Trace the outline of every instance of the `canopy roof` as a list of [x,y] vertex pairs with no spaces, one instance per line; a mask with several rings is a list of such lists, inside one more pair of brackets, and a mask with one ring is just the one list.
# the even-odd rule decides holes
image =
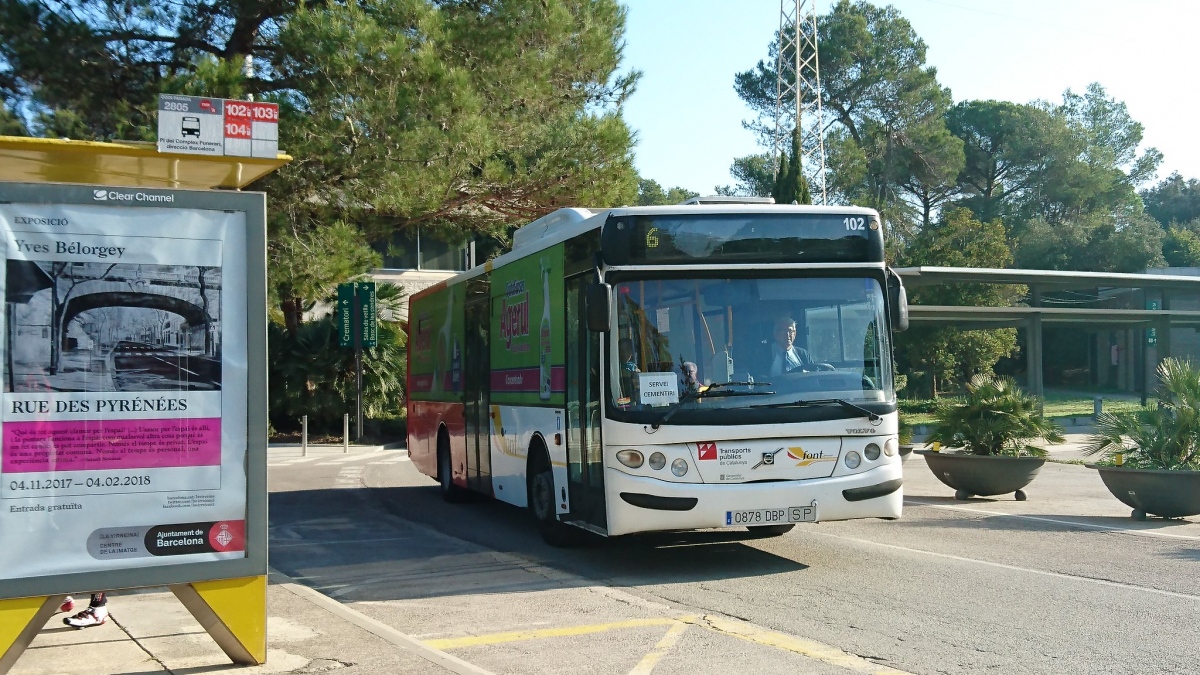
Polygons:
[[1200,291],[1200,277],[1181,275],[1110,273],[1044,270],[948,267],[909,267],[894,269],[900,275],[906,287],[910,287],[964,283],[1017,284],[1049,288],[1185,288]]
[[240,189],[290,162],[292,157],[279,153],[275,159],[159,153],[155,144],[130,142],[112,143],[55,139],[0,136],[0,180],[19,182],[47,182],[97,184],[128,187],[204,189]]

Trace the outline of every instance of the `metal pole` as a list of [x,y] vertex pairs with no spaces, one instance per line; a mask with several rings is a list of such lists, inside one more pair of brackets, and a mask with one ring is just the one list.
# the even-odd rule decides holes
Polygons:
[[364,422],[363,418],[362,395],[362,348],[360,344],[355,350],[356,372],[356,388],[357,392],[356,413],[356,440],[361,440],[363,433],[363,426]]
[[302,456],[307,456],[308,440],[308,415],[302,415],[302,433],[301,444]]
[[362,343],[364,338],[363,331],[363,323],[364,319],[362,304],[359,298],[359,284],[355,283],[354,288],[354,337],[356,380],[356,441],[361,440],[363,433],[362,388]]
[[343,435],[343,452],[348,454],[349,446],[349,413],[344,414]]

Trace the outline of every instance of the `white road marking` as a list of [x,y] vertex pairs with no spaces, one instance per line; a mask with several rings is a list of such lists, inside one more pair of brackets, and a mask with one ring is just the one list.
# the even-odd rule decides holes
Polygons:
[[1023,519],[1093,529],[1118,532],[1135,535],[1178,539],[1196,541],[1200,541],[1200,536],[1182,535],[1152,530],[1085,523],[1045,517],[1006,513],[973,508],[932,503],[906,499],[906,504],[999,517],[1005,517]]
[[1138,591],[1177,598],[1200,601],[1200,596],[1169,591],[1119,582],[1021,567],[1017,566],[907,547],[828,533],[810,531],[805,534],[827,537],[856,543],[963,562],[1050,577],[1089,583],[1121,589]]

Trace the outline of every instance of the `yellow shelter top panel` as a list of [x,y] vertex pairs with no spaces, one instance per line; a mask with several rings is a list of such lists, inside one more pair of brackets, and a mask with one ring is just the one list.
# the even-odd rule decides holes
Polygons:
[[290,156],[281,153],[275,159],[159,153],[153,143],[112,143],[39,138],[0,136],[0,181],[73,183],[96,184],[130,187],[203,189],[240,189],[292,161]]

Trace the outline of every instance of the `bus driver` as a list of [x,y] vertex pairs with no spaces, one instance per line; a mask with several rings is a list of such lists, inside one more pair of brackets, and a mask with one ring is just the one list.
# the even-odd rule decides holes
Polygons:
[[776,376],[795,371],[801,372],[829,368],[824,364],[817,364],[806,349],[799,347],[794,344],[797,333],[795,320],[787,316],[783,316],[775,321],[773,334],[774,342],[771,346],[771,355],[769,375]]

